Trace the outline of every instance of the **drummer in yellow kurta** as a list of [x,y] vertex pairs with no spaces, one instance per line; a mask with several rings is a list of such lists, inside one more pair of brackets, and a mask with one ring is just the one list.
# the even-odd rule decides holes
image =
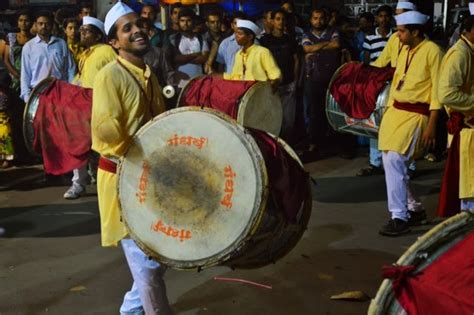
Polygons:
[[[458,41],[447,53],[443,60],[440,76],[438,95],[441,103],[446,106],[453,127],[456,121],[454,116],[462,114],[464,117],[460,116],[459,122],[457,127],[460,131],[455,137],[459,136],[459,151],[454,154],[459,155],[459,198],[461,201],[460,209],[462,210],[474,212],[474,15],[465,18],[462,25],[462,33],[461,37]],[[443,212],[450,212],[451,209],[438,209],[438,214],[444,216]],[[450,170],[451,165],[447,162],[446,167],[445,178]],[[474,3],[470,4],[471,14],[474,14]],[[448,184],[444,180],[443,185]]]
[[434,43],[424,37],[423,26],[430,18],[416,11],[409,11],[396,16],[398,35],[401,43],[405,45],[400,53],[391,88],[389,105],[383,117],[379,132],[379,148],[383,153],[388,202],[388,207],[391,214],[391,220],[379,230],[382,235],[395,236],[408,232],[411,225],[416,225],[426,216],[420,202],[414,197],[409,188],[409,179],[407,175],[407,166],[411,160],[422,154],[424,149],[434,146],[436,122],[441,105],[437,97],[437,91],[439,72],[442,55],[441,49]]
[[247,20],[237,20],[237,30],[235,34],[237,43],[243,47],[236,53],[234,65],[230,74],[224,72],[224,79],[231,80],[267,81],[269,81],[275,91],[281,80],[282,75],[280,70],[271,53],[267,48],[254,44],[256,36],[259,32],[258,26],[252,22]]
[[116,161],[122,157],[136,132],[146,123],[165,109],[160,87],[156,77],[145,63],[143,57],[150,47],[148,37],[143,29],[138,15],[119,0],[108,13],[105,20],[105,29],[113,48],[118,51],[119,57],[99,71],[93,85],[92,134],[92,148],[100,154],[97,188],[101,223],[102,246],[116,246],[120,241],[134,280],[132,288],[125,296],[119,312],[125,314],[139,313],[154,314],[171,314],[163,278],[165,267],[147,257],[132,239],[127,238],[128,232],[121,219],[117,188]]
[[[80,34],[80,46],[86,49],[82,54],[78,63],[78,71],[72,83],[87,88],[92,88],[94,80],[98,72],[106,65],[118,57],[110,45],[103,44],[105,33],[103,22],[93,17],[84,16],[82,25],[79,30]],[[80,168],[73,170],[72,184],[64,194],[63,197],[66,199],[77,199],[86,193],[86,185],[88,177],[87,164]],[[96,165],[97,159],[95,153],[90,160],[93,173],[97,169]]]
[[[404,45],[400,41],[397,32],[393,32],[392,36],[390,37],[381,53],[374,62],[371,63],[371,66],[382,68],[389,66],[396,69],[398,59]],[[360,169],[357,173],[357,176],[370,176],[381,172],[383,167],[382,162],[382,153],[378,149],[378,138],[369,138],[369,165]],[[408,1],[400,0],[397,4],[395,14],[398,15],[410,11],[416,10],[416,5]],[[409,166],[409,171],[415,172],[416,164],[413,160]]]
[[92,88],[95,78],[100,70],[106,65],[117,58],[117,55],[111,46],[107,44],[104,44],[105,32],[103,23],[94,17],[84,16],[82,25],[79,30],[81,38],[81,44],[85,49],[80,56],[78,63],[78,72],[73,83],[86,88]]

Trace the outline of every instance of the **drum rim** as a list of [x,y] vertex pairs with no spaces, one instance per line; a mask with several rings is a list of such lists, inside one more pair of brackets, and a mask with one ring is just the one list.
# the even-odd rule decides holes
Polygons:
[[[270,87],[270,83],[266,82],[255,81],[255,83],[240,97],[239,102],[237,114],[237,122],[245,126],[244,121],[246,110],[250,103],[249,101],[252,96],[262,87]],[[278,96],[279,106],[275,103],[271,106],[277,106],[280,110],[281,116],[280,123],[278,127],[278,131],[273,134],[278,135],[282,132],[281,131],[283,116],[283,106],[279,97]],[[252,127],[256,129],[258,129],[254,127]],[[260,130],[263,130],[261,129],[257,128]],[[272,134],[274,133],[269,133]]]
[[[256,142],[245,128],[237,123],[234,119],[224,113],[210,108],[195,106],[186,106],[167,111],[155,117],[140,128],[133,137],[119,161],[117,168],[117,183],[116,187],[117,191],[119,210],[125,226],[129,235],[147,255],[172,268],[178,270],[200,270],[224,263],[231,258],[233,253],[243,248],[257,231],[264,216],[269,194],[269,189],[268,176],[264,158]],[[136,235],[130,228],[125,218],[124,212],[120,195],[120,181],[124,163],[125,157],[132,147],[135,139],[141,134],[145,132],[154,122],[168,116],[183,112],[189,112],[189,111],[210,113],[229,123],[235,128],[241,130],[255,154],[254,161],[261,175],[261,193],[258,199],[257,208],[251,219],[241,234],[233,243],[216,255],[203,259],[191,261],[186,261],[171,259],[162,255],[147,247],[144,243],[140,241]]]
[[[198,75],[191,78],[190,78],[186,84],[183,87],[181,91],[178,96],[178,98],[176,104],[176,108],[185,107],[185,105],[182,105],[183,99],[184,101],[185,93],[189,90],[191,83],[206,76],[207,75]],[[187,104],[186,106],[188,106]]]
[[38,83],[32,90],[29,97],[23,112],[23,140],[30,154],[38,157],[42,155],[34,150],[28,138],[28,125],[31,125],[31,132],[34,136],[34,131],[33,124],[38,108],[31,114],[31,124],[28,123],[30,122],[29,115],[29,111],[30,107],[35,100],[39,101],[39,97],[43,91],[49,88],[57,79],[53,77],[47,77]]
[[[425,233],[402,254],[395,264],[395,265],[402,266],[410,265],[415,258],[418,252],[430,246],[440,238],[433,238],[433,236],[439,233],[443,236],[451,231],[459,231],[460,227],[467,225],[474,221],[474,215],[467,212],[462,212],[440,223]],[[386,314],[387,310],[385,304],[394,298],[392,291],[392,281],[389,279],[384,279],[377,292],[375,297],[372,299],[367,313],[371,315],[380,314]]]

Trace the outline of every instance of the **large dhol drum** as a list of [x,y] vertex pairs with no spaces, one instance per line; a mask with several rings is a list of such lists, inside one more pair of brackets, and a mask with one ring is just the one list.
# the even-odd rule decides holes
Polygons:
[[[458,255],[472,257],[473,252],[465,252],[459,249],[459,245],[466,240],[472,241],[474,230],[474,215],[469,213],[463,212],[444,221],[430,230],[418,239],[399,259],[396,263],[397,266],[414,266],[412,273],[418,274],[421,272],[427,273],[428,268],[437,263],[444,254]],[[375,297],[372,301],[367,314],[374,315],[382,315],[389,314],[406,315],[407,313],[396,298],[393,289],[392,280],[385,279],[382,283]],[[445,295],[451,290],[449,288],[437,287],[430,283],[425,283],[423,289],[423,296],[432,296],[436,299],[445,299]],[[459,266],[452,264],[446,269],[445,274],[439,274],[440,279],[448,280],[450,274],[454,277],[460,275],[470,277],[472,286],[473,272],[468,275],[459,270]],[[444,314],[456,314],[451,311]],[[433,313],[426,309],[426,314]],[[463,287],[457,287],[458,292]],[[430,304],[432,308],[437,306]],[[469,268],[472,270],[472,263]],[[438,309],[437,314],[441,314]]]
[[[192,79],[183,87],[177,102],[177,107],[190,106],[199,106],[212,108],[225,113],[230,116],[243,126],[261,130],[268,132],[274,135],[279,135],[283,118],[283,112],[280,98],[277,93],[273,93],[271,86],[268,82],[231,81],[211,76],[200,76]],[[223,100],[226,104],[222,104]]]
[[48,78],[43,80],[33,89],[26,105],[24,113],[23,126],[23,131],[25,144],[28,150],[32,155],[39,156],[40,154],[33,149],[33,142],[35,137],[35,133],[34,129],[33,124],[39,104],[39,100],[40,96],[44,91],[48,89],[55,80],[54,78]]
[[[301,238],[310,217],[312,201],[308,175],[294,152],[282,141],[262,131],[246,129],[227,116],[214,110],[195,107],[184,107],[165,112],[141,128],[119,164],[118,172],[119,180],[118,185],[122,216],[131,236],[148,255],[172,268],[188,270],[205,268],[217,265],[225,265],[235,268],[255,268],[274,262],[288,253]],[[280,152],[280,157],[272,156],[271,152]]]
[[385,86],[377,97],[375,109],[367,119],[357,119],[350,117],[341,110],[341,108],[330,91],[331,91],[335,81],[341,74],[344,69],[352,65],[352,63],[346,63],[337,70],[331,79],[326,96],[326,114],[330,125],[335,131],[374,138],[378,138],[378,129],[379,129],[383,114],[389,100],[391,81],[385,82]]

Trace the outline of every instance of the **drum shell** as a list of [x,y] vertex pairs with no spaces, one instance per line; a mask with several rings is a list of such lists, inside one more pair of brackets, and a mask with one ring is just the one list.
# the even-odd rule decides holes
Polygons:
[[[234,117],[238,123],[244,126],[268,132],[274,135],[279,135],[280,133],[283,119],[283,110],[280,98],[277,93],[273,93],[271,86],[268,82],[257,82],[247,90],[239,99],[235,100],[238,104],[238,110],[237,117]],[[206,78],[205,76],[199,76],[190,80],[183,88],[180,92],[177,103],[177,107],[187,106],[184,100],[191,86],[199,80]],[[198,106],[201,104],[188,104],[192,106]]]
[[326,97],[326,107],[325,109],[327,118],[330,125],[335,131],[373,138],[378,138],[378,132],[382,118],[389,100],[390,93],[391,81],[386,82],[385,86],[379,94],[377,98],[375,110],[368,119],[355,119],[348,116],[343,112],[333,96],[330,92],[335,80],[347,64],[341,66],[335,73],[329,85]]
[[[216,265],[226,265],[235,268],[255,268],[272,263],[286,254],[293,248],[301,237],[308,223],[311,210],[311,194],[309,189],[305,200],[302,204],[295,224],[287,223],[281,211],[276,211],[273,200],[269,199],[271,195],[266,172],[263,157],[256,151],[255,161],[262,169],[260,182],[262,183],[261,188],[256,194],[261,196],[261,201],[253,219],[249,223],[245,233],[224,251],[204,259],[191,259],[181,260],[168,258],[166,253],[160,253],[143,242],[137,234],[135,229],[127,222],[132,209],[126,207],[127,202],[125,197],[126,191],[124,182],[131,180],[126,178],[128,172],[126,169],[130,159],[127,151],[118,168],[119,180],[119,196],[122,206],[122,215],[132,237],[145,252],[156,260],[175,269],[186,270],[204,269]],[[167,112],[157,117],[154,121],[181,111],[215,111],[190,107],[185,107]],[[297,159],[296,155],[283,141],[279,140],[279,144],[287,151],[290,156]],[[151,121],[137,133],[138,137],[155,123]],[[234,124],[228,117],[220,113],[214,113],[224,120]],[[309,181],[301,184],[309,186]],[[301,162],[296,159],[301,167]]]

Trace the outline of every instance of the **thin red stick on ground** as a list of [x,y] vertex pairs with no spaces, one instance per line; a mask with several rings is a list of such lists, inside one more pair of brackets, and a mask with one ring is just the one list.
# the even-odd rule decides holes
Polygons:
[[247,280],[234,278],[230,278],[220,277],[216,276],[215,278],[214,276],[214,280],[218,281],[237,282],[253,285],[258,287],[268,289],[272,289],[272,286],[262,284]]

